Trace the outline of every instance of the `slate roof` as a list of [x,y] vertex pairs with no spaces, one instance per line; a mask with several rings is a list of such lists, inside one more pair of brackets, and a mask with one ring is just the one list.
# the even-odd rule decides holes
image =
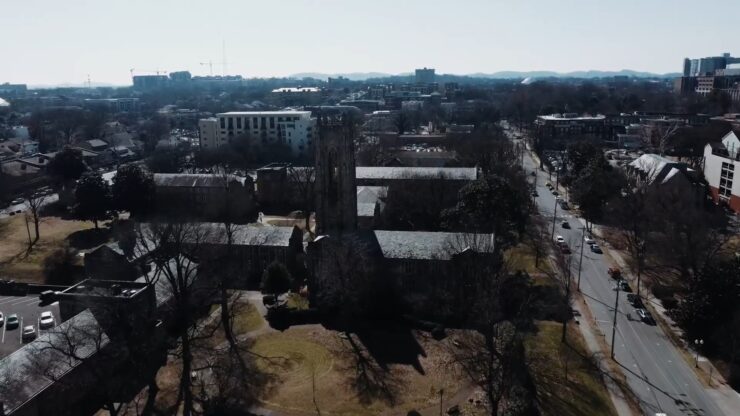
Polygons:
[[105,142],[105,141],[98,139],[92,139],[86,141],[90,146],[94,148],[99,147],[108,147],[108,143]]
[[[63,377],[83,362],[71,359],[69,355],[61,352],[58,348],[70,347],[74,349],[74,354],[84,359],[90,357],[111,342],[104,332],[98,332],[94,329],[100,326],[90,309],[87,309],[53,329],[45,332],[36,339],[0,361],[0,386],[6,386],[0,389],[0,400],[5,406],[4,411],[9,414],[37,396],[54,383],[52,379],[64,382]],[[50,377],[50,379],[40,372],[28,370],[33,368],[36,363],[45,363],[54,364],[45,369]],[[3,388],[8,388],[7,394]]]
[[478,179],[478,170],[474,167],[451,168],[439,167],[356,167],[356,177],[358,180],[365,179],[384,179],[389,180],[412,179],[434,179],[442,177],[449,180],[467,180],[472,181]]
[[493,251],[493,234],[470,234],[439,232],[407,231],[396,231],[374,230],[375,237],[382,253],[383,257],[393,259],[438,260],[450,260],[453,256],[467,249],[480,250],[489,253]]
[[[211,174],[171,174],[157,173],[152,176],[156,186],[161,187],[224,187],[223,178],[221,175]],[[229,175],[230,179],[236,180],[243,184],[245,178]]]
[[[233,240],[233,244],[241,246],[262,246],[285,247],[289,246],[291,237],[294,231],[294,227],[284,226],[264,226],[247,224],[249,225],[235,225]],[[206,231],[206,242],[212,244],[227,244],[227,238],[224,223],[204,223],[202,224]]]
[[375,208],[377,204],[380,204],[380,209],[382,210],[384,206],[383,198],[387,196],[388,187],[380,186],[357,186],[357,217],[373,217],[375,214]]
[[681,172],[692,171],[683,163],[679,163],[656,154],[644,154],[629,164],[630,168],[639,172],[643,175],[647,183],[651,184],[655,183],[664,184]]

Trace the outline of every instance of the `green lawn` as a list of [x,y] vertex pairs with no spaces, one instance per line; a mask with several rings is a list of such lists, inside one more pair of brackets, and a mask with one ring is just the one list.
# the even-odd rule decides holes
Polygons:
[[[566,416],[617,415],[601,376],[584,357],[588,355],[583,339],[577,329],[570,325],[568,329],[568,342],[570,346],[561,343],[561,323],[545,321],[538,324],[538,333],[530,337],[526,342],[528,364],[536,386],[542,415]],[[568,371],[567,380],[565,375],[566,365]]]

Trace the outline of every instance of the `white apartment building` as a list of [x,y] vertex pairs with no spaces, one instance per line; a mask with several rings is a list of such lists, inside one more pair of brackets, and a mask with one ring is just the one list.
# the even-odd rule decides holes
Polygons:
[[247,135],[253,139],[254,143],[259,144],[284,143],[292,149],[294,155],[300,155],[309,152],[312,146],[315,131],[316,119],[311,117],[311,111],[284,110],[286,111],[236,112],[219,113],[213,118],[199,120],[200,140],[201,149],[213,149],[229,142],[231,138],[243,135]]
[[[736,213],[740,213],[740,139],[736,131],[731,131],[722,138],[721,142],[706,144],[704,151],[704,176],[709,185],[711,195],[715,202],[727,205]],[[739,177],[735,177],[736,173]]]

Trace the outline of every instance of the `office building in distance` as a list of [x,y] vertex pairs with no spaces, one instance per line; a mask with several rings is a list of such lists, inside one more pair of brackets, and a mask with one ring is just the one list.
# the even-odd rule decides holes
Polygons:
[[220,147],[236,137],[245,135],[250,137],[255,145],[262,145],[280,143],[288,145],[296,156],[306,155],[312,151],[312,142],[316,121],[311,115],[310,111],[285,110],[286,111],[236,112],[219,113],[215,117],[199,120],[200,142],[201,149],[212,149]]
[[433,84],[435,81],[435,69],[429,68],[424,67],[424,68],[415,70],[415,84]]

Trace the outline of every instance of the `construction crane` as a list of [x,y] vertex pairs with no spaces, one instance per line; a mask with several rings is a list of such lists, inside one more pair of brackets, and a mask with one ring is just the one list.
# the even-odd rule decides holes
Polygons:
[[152,70],[140,69],[134,68],[130,68],[130,72],[132,79],[134,75],[134,72],[140,72],[138,73],[145,72],[152,73],[156,73],[156,75],[165,74],[166,76],[167,72],[168,71],[158,70],[160,69]]
[[215,63],[211,60],[207,61],[209,62],[202,62],[198,63],[202,66],[203,66],[207,65],[209,68],[209,72],[210,76],[213,76],[213,68],[214,64],[216,65],[220,65],[222,68],[222,75],[226,75],[226,69],[228,64],[225,60],[221,62],[215,62]]

